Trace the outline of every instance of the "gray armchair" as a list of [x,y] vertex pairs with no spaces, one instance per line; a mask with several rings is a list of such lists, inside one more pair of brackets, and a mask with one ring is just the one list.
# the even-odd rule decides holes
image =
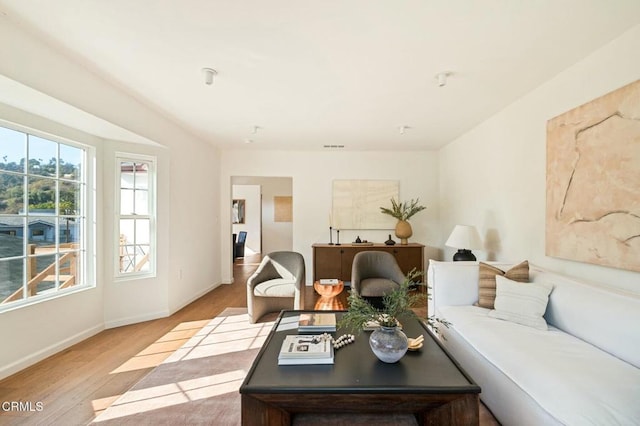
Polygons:
[[380,298],[386,293],[398,287],[404,281],[405,276],[397,263],[395,258],[391,253],[379,251],[364,251],[356,254],[353,261],[351,279],[351,291],[355,291],[359,295],[366,298]]
[[283,309],[304,309],[305,287],[305,264],[303,256],[296,252],[280,251],[270,253],[263,258],[257,270],[247,281],[247,303],[250,322],[254,323],[267,313],[279,311]]

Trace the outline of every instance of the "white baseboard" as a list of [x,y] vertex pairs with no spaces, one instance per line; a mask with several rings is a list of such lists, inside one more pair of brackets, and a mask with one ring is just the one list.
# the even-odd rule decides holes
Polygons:
[[183,302],[177,305],[177,307],[171,310],[170,315],[171,315],[188,305],[206,294],[214,289],[222,285],[221,281],[210,286]]
[[168,317],[212,290],[218,287],[222,283],[218,283],[212,285],[193,296],[187,300],[179,304],[176,308],[169,310],[169,309],[146,314],[113,320],[105,322],[105,329],[108,329],[157,319]]
[[105,329],[108,329],[123,326],[134,324],[138,323],[167,317],[171,314],[168,309],[167,310],[159,311],[136,316],[134,316],[118,319],[112,320],[105,323]]
[[53,355],[104,330],[104,326],[99,324],[74,335],[62,341],[47,347],[35,353],[31,354],[8,365],[0,368],[0,380],[5,378],[41,361],[48,357]]

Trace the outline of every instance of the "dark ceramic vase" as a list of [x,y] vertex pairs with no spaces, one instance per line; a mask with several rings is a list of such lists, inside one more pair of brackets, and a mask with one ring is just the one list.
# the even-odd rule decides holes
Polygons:
[[385,242],[386,245],[394,245],[396,244],[394,240],[391,238],[391,234],[388,235],[388,240],[386,241]]

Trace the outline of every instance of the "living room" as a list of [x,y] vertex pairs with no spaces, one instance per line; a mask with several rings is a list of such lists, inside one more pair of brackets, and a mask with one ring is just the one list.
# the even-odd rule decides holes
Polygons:
[[[0,377],[7,376],[104,329],[167,316],[218,286],[233,282],[231,243],[231,180],[237,176],[290,177],[293,185],[293,250],[302,253],[308,266],[306,283],[311,284],[311,244],[328,241],[332,181],[338,179],[378,179],[399,181],[401,199],[418,198],[428,208],[412,223],[414,234],[410,240],[427,245],[425,258],[450,259],[454,250],[443,245],[455,224],[475,224],[486,244],[476,253],[480,259],[514,261],[525,259],[552,270],[639,294],[640,273],[545,256],[546,123],[550,119],[637,80],[640,69],[640,26],[636,17],[626,24],[593,44],[588,50],[479,122],[464,128],[441,148],[383,149],[259,149],[259,137],[270,129],[258,129],[253,146],[219,149],[124,90],[34,30],[34,26],[24,26],[13,14],[8,1],[0,5],[0,43],[1,54],[12,61],[0,61],[0,118],[6,122],[95,146],[98,168],[97,191],[97,244],[100,259],[96,273],[96,286],[81,292],[0,313],[0,340],[7,343],[0,356]],[[115,253],[113,239],[115,225],[112,203],[115,177],[114,154],[121,151],[152,155],[158,158],[158,266],[156,276],[137,281],[117,282],[111,267]],[[343,231],[339,236],[343,242],[353,241],[358,235],[371,241],[386,241],[388,231]],[[455,89],[458,78],[454,73],[442,90]],[[393,128],[387,140],[397,143],[403,135]],[[201,86],[201,80],[188,83],[188,91]],[[521,60],[534,68],[524,52]],[[525,74],[503,80],[531,78]],[[566,52],[558,51],[555,56],[559,60]],[[448,112],[455,122],[455,109]],[[424,78],[431,80],[435,71]]]

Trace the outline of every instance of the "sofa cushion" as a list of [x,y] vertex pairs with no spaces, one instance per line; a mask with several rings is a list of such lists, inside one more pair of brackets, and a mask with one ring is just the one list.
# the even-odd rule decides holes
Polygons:
[[543,316],[545,312],[550,294],[553,287],[550,285],[542,283],[538,284],[517,282],[500,275],[495,275],[497,288],[496,286],[495,310],[489,311],[489,316],[495,318],[513,322],[542,330],[548,330],[547,324]]
[[[439,315],[452,323],[450,327],[489,362],[505,374],[545,410],[562,424],[573,425],[626,425],[637,424],[640,413],[640,369],[635,367],[584,341],[553,327],[546,331],[494,319],[488,315],[489,310],[474,306],[450,306],[440,308]],[[441,327],[444,339],[443,344],[447,345],[448,328]]]
[[553,288],[545,316],[547,323],[590,343],[640,368],[640,308],[640,296],[620,290],[592,284],[583,279],[579,280],[540,268],[532,265],[530,278],[532,282],[544,282],[552,284]]
[[262,297],[295,297],[295,281],[287,279],[275,278],[258,284],[253,288],[254,295]]
[[479,263],[478,305],[478,306],[490,309],[494,309],[494,302],[496,294],[496,275],[500,275],[515,281],[522,282],[528,282],[529,278],[529,265],[526,260],[514,266],[506,272],[496,267],[483,262]]

